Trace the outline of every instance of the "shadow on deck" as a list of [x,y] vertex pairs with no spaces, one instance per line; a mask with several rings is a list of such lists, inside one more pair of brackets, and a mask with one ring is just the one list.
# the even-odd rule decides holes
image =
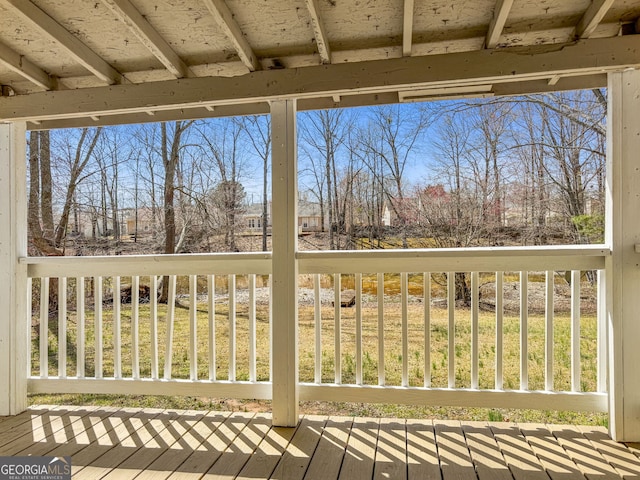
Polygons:
[[285,479],[370,479],[374,478],[409,479],[509,479],[513,478],[612,479],[640,479],[640,446],[614,443],[603,428],[591,427],[473,422],[304,416],[296,429],[271,428],[271,415],[242,412],[191,411],[98,407],[32,407],[16,417],[0,417],[0,456],[72,456],[73,479],[194,479],[198,478]]

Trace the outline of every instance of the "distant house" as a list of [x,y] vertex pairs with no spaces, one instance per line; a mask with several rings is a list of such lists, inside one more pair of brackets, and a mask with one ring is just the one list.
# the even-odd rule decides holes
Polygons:
[[[301,199],[298,205],[298,227],[300,233],[317,232],[322,231],[322,221],[320,204]],[[242,225],[242,231],[248,234],[259,234],[262,232],[263,212],[263,207],[262,203],[255,203],[246,206],[241,216],[240,225]],[[271,203],[269,203],[267,222],[267,229],[271,230]]]
[[402,199],[396,198],[388,199],[384,202],[381,221],[383,226],[397,226],[410,223],[418,223],[421,217],[422,201],[420,197],[406,197]]
[[318,232],[322,231],[322,224],[321,207],[319,203],[307,201],[308,200],[299,200],[298,207],[298,227],[300,233],[314,232]]
[[123,234],[134,235],[140,236],[150,234],[153,232],[153,212],[151,208],[144,207],[137,210],[137,216],[136,213],[136,209],[127,209],[123,210],[124,216],[124,223],[125,227],[122,231]]
[[[247,233],[261,233],[263,230],[263,203],[254,203],[246,206],[241,216],[242,218],[240,222],[241,230]],[[267,213],[267,228],[271,227],[270,223],[271,217],[270,213],[271,207],[271,203],[269,203]]]

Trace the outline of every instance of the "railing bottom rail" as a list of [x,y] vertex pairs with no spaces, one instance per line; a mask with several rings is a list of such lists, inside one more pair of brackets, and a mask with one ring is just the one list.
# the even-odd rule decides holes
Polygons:
[[443,405],[455,407],[532,409],[541,410],[561,410],[603,412],[608,412],[608,397],[606,393],[594,392],[560,392],[538,391],[458,389],[367,385],[358,385],[314,384],[304,383],[299,385],[300,401],[326,401],[368,403],[378,403],[439,406]]

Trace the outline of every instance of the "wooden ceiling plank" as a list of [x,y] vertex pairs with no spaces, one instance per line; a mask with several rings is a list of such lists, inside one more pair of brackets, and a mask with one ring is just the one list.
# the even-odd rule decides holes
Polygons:
[[412,48],[413,25],[414,17],[414,0],[405,0],[404,3],[403,26],[403,45],[402,49],[403,53],[403,56],[411,56]]
[[39,87],[45,90],[53,90],[53,84],[48,74],[40,68],[4,44],[0,43],[0,63],[9,69],[28,80]]
[[525,49],[516,47],[441,55],[406,57],[355,63],[344,63],[300,68],[259,71],[236,77],[204,77],[62,91],[44,92],[0,98],[0,121],[47,120],[144,112],[211,106],[236,105],[286,98],[303,99],[337,95],[372,94],[417,88],[446,87],[541,80],[545,84],[553,75],[594,75],[631,68],[640,68],[640,51],[637,47],[638,37],[630,35],[610,38],[584,40],[558,45],[540,45]]
[[319,54],[323,64],[331,64],[331,53],[328,40],[322,19],[320,13],[317,0],[306,0],[307,8],[309,12]]
[[232,13],[224,0],[202,0],[214,18],[219,27],[223,30],[228,39],[232,42],[241,60],[250,71],[255,71],[260,70],[260,65],[256,56],[237,23],[234,19]]
[[189,77],[191,74],[188,67],[180,57],[175,52],[167,42],[155,29],[140,13],[134,5],[128,0],[102,0],[105,5],[120,18],[123,22],[136,36],[147,49],[177,78]]
[[589,38],[602,20],[614,2],[614,0],[593,0],[591,4],[575,28],[574,34],[574,38],[578,39]]
[[486,37],[485,44],[485,48],[492,49],[496,47],[502,34],[507,19],[513,4],[513,0],[498,0],[496,4]]
[[1,2],[13,11],[18,12],[27,20],[41,31],[58,43],[77,61],[97,77],[101,80],[109,84],[115,84],[122,83],[123,79],[122,75],[97,54],[60,24],[29,0],[1,0]]

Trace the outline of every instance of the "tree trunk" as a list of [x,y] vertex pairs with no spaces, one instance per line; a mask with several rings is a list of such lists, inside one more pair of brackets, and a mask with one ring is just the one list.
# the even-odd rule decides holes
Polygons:
[[471,305],[471,290],[466,278],[467,274],[464,272],[455,272],[455,296],[456,302],[461,302],[463,306],[467,307]]

